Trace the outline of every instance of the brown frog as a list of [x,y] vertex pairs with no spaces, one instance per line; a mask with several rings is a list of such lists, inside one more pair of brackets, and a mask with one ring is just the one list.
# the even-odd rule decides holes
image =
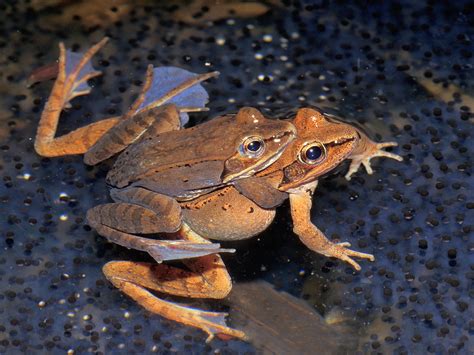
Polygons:
[[[290,199],[291,212],[295,232],[307,247],[321,254],[343,260],[359,271],[360,267],[353,257],[374,260],[372,255],[348,249],[349,243],[332,243],[310,220],[311,198],[316,187],[318,178],[335,168],[346,159],[352,159],[349,178],[363,161],[370,174],[370,159],[377,156],[384,156],[400,160],[400,156],[381,150],[397,144],[392,142],[376,144],[363,133],[351,125],[333,120],[313,109],[305,108],[299,110],[293,122],[297,129],[297,138],[285,150],[281,157],[270,166],[249,178],[233,181],[231,186],[224,187],[189,201],[180,201],[186,227],[179,236],[192,242],[209,243],[206,239],[225,240],[241,240],[257,235],[267,228],[275,217],[275,208],[286,199]],[[113,261],[106,264],[102,270],[113,284],[150,311],[175,321],[204,330],[208,335],[208,341],[215,336],[246,339],[244,333],[228,327],[225,322],[225,314],[187,308],[160,299],[147,290],[195,298],[224,298],[230,291],[232,286],[231,279],[220,256],[211,255],[191,260],[182,260],[189,270],[143,262]]]
[[[295,129],[290,122],[266,119],[258,110],[251,108],[242,108],[235,117],[224,115],[203,124],[187,129],[182,129],[182,114],[191,111],[202,111],[208,97],[200,82],[219,73],[196,75],[178,68],[148,68],[146,80],[141,93],[128,112],[121,118],[106,119],[78,129],[58,138],[54,138],[60,113],[73,97],[89,93],[87,79],[100,74],[90,65],[90,58],[105,44],[106,39],[93,47],[82,56],[65,50],[64,45],[60,45],[59,71],[52,92],[41,117],[34,146],[40,155],[51,156],[84,153],[84,161],[91,166],[119,153],[118,157],[106,180],[112,188],[111,196],[116,202],[95,207],[88,212],[88,222],[110,241],[126,247],[146,251],[159,262],[169,260],[205,255],[218,251],[233,251],[220,248],[219,244],[208,244],[189,242],[185,240],[159,240],[141,237],[134,234],[170,233],[178,232],[182,226],[182,213],[178,200],[193,198],[237,179],[252,175],[275,161],[295,136]],[[186,102],[197,106],[185,107]]]
[[[348,243],[333,244],[310,221],[311,196],[317,184],[317,178],[348,158],[353,160],[351,166],[354,172],[362,162],[370,168],[369,161],[374,156],[391,154],[381,151],[382,145],[376,145],[360,132],[349,125],[333,122],[315,111],[305,109],[300,111],[294,121],[298,128],[298,137],[272,165],[262,164],[262,171],[243,165],[241,175],[222,175],[222,184],[186,185],[187,181],[176,180],[171,195],[174,201],[167,205],[147,188],[159,188],[154,180],[147,181],[149,169],[153,164],[142,167],[134,164],[138,159],[123,158],[133,171],[129,172],[118,164],[108,181],[117,188],[111,191],[116,203],[96,207],[88,213],[88,222],[114,241],[133,240],[132,244],[121,244],[150,252],[149,239],[127,233],[147,233],[147,227],[155,232],[157,224],[164,231],[163,223],[167,226],[181,222],[178,232],[167,234],[170,238],[174,237],[188,244],[174,247],[173,241],[153,241],[159,255],[155,259],[164,260],[163,254],[175,259],[181,256],[187,269],[167,265],[142,262],[114,261],[104,265],[103,272],[112,283],[147,309],[170,319],[207,331],[209,342],[216,334],[223,338],[232,337],[244,339],[246,334],[225,325],[225,314],[188,308],[157,298],[150,290],[181,296],[203,298],[223,298],[231,291],[231,281],[218,252],[227,250],[212,245],[207,239],[228,240],[246,239],[261,232],[270,224],[275,215],[275,209],[285,198],[290,198],[295,231],[306,245],[315,251],[347,261],[356,268],[360,268],[351,257],[359,257],[373,260],[373,256],[347,249]],[[104,134],[124,120],[114,118],[73,132],[66,138],[54,139],[57,105],[52,111],[48,101],[37,139],[37,150],[41,153],[50,150],[53,155],[91,152],[86,155],[86,162],[95,163],[125,149],[125,144],[107,144],[105,149],[90,148],[97,141],[116,142],[112,133]],[[170,119],[171,106],[163,107],[163,101],[157,107],[160,119],[154,119],[150,130],[137,138],[144,143],[149,136],[179,129],[175,119]],[[57,85],[60,75],[49,101],[53,102],[65,88]],[[124,119],[132,118],[147,99],[142,99]],[[60,143],[78,140],[79,148]],[[145,83],[142,97],[150,89]],[[141,181],[147,182],[144,187],[135,183]],[[160,173],[164,172],[163,165],[158,164]],[[144,106],[149,110],[154,108],[148,103]],[[48,134],[40,135],[41,128]],[[182,214],[177,213],[176,202]],[[158,143],[155,148],[164,149]],[[176,174],[176,179],[184,179]],[[389,146],[395,143],[384,143]],[[62,53],[64,63],[64,47]],[[185,259],[201,255],[193,259]]]

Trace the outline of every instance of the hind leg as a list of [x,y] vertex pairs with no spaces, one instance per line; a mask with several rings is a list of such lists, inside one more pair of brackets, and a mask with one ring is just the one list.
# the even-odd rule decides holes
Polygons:
[[[226,339],[231,338],[246,339],[246,335],[242,332],[228,327],[225,322],[226,313],[212,312],[181,306],[171,302],[162,300],[148,290],[185,297],[198,298],[211,298],[220,299],[226,297],[230,291],[232,286],[230,277],[220,256],[216,254],[183,261],[189,270],[163,265],[122,261],[113,261],[106,264],[103,269],[104,274],[114,285],[149,311],[180,323],[201,329],[208,334],[207,343],[216,336]],[[184,224],[178,233],[181,237],[189,242],[211,244],[209,242],[192,231]]]
[[146,136],[149,130],[155,135],[165,132],[175,130],[179,130],[181,127],[179,115],[179,111],[176,106],[171,104],[154,108],[140,112],[128,119],[122,120],[102,135],[85,153],[84,158],[84,162],[89,165],[95,165],[119,153],[134,143]]
[[90,63],[91,58],[106,44],[108,38],[105,38],[92,47],[79,59],[76,53],[67,52],[63,43],[60,43],[60,54],[58,68],[58,74],[51,93],[42,113],[35,140],[35,149],[39,155],[51,157],[72,154],[80,154],[85,152],[98,138],[119,121],[118,117],[108,119],[100,121],[72,132],[61,137],[55,138],[56,131],[61,111],[70,105],[69,102],[75,97],[88,94],[91,88],[87,85],[87,80],[102,74],[95,70]]
[[[107,42],[109,38],[106,37],[99,42],[82,55],[67,51],[63,43],[59,43],[60,51],[58,66],[58,74],[52,90],[41,116],[35,140],[35,149],[39,155],[49,157],[79,154],[84,154],[107,132],[118,123],[139,113],[138,109],[145,100],[153,81],[153,67],[149,66],[146,75],[145,81],[140,94],[126,114],[122,117],[114,117],[105,119],[77,129],[60,137],[55,137],[58,123],[62,110],[70,106],[70,101],[76,97],[89,94],[91,87],[86,83],[89,79],[101,75],[101,72],[94,69],[91,64],[91,59]],[[162,105],[190,88],[209,78],[217,76],[217,72],[205,73],[207,74],[196,75],[172,89],[163,96],[140,110],[140,112],[147,111]],[[203,107],[179,107],[180,112],[195,112],[207,110]]]
[[114,199],[124,202],[104,204],[94,207],[87,212],[88,223],[111,242],[115,243],[128,248],[139,250],[149,253],[157,262],[196,257],[222,252],[233,252],[233,250],[221,249],[219,244],[213,243],[192,242],[183,240],[158,240],[138,236],[133,234],[173,233],[178,231],[182,224],[181,208],[175,200],[167,196],[151,192],[141,188],[133,188],[123,191],[114,192]]

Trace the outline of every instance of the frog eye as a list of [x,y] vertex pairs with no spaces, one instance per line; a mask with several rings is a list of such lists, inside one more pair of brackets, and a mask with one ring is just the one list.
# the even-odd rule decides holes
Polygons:
[[265,144],[262,138],[257,136],[253,136],[251,137],[247,137],[240,146],[239,149],[241,155],[252,158],[256,158],[262,155],[265,149]]
[[305,144],[299,153],[298,158],[302,163],[312,165],[318,164],[324,160],[326,156],[326,149],[324,145],[318,142],[312,142]]

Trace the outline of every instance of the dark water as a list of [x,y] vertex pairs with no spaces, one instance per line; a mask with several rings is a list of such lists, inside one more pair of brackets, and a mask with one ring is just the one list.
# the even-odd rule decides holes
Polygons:
[[[258,351],[252,344],[237,341],[204,343],[205,335],[199,330],[187,328],[148,313],[111,286],[101,273],[101,265],[110,260],[135,259],[143,256],[105,242],[84,223],[85,211],[109,198],[103,178],[108,167],[87,168],[80,157],[42,159],[33,151],[33,139],[40,114],[53,84],[50,80],[27,88],[27,79],[33,70],[57,60],[59,40],[76,51],[83,51],[106,35],[112,39],[92,62],[105,74],[95,80],[92,95],[74,100],[72,109],[62,114],[60,133],[124,111],[138,91],[147,64],[179,66],[195,72],[221,71],[221,77],[206,84],[211,97],[210,116],[252,105],[273,112],[308,105],[326,107],[363,126],[378,140],[396,140],[401,145],[395,151],[405,157],[402,163],[391,160],[375,161],[375,175],[369,176],[361,171],[348,183],[339,175],[321,181],[314,200],[313,220],[329,237],[351,242],[356,250],[375,254],[375,263],[362,262],[362,272],[356,273],[346,265],[307,251],[292,232],[286,204],[281,208],[275,224],[259,238],[238,244],[238,254],[225,259],[236,282],[262,279],[305,301],[325,318],[327,326],[356,338],[350,353],[468,353],[474,351],[473,282],[474,274],[472,230],[474,200],[472,175],[474,87],[473,75],[474,3],[459,1],[440,4],[436,2],[369,3],[268,1],[249,10],[238,3],[228,16],[227,8],[202,1],[162,7],[150,2],[105,2],[100,5],[49,1],[9,2],[0,3],[0,171],[3,179],[0,189],[1,254],[0,259],[0,352],[61,353],[129,352],[188,353],[254,353]],[[222,309],[220,302],[191,304],[210,309]],[[345,352],[337,349],[308,349],[308,352]],[[194,124],[209,116],[202,114],[193,117]]]

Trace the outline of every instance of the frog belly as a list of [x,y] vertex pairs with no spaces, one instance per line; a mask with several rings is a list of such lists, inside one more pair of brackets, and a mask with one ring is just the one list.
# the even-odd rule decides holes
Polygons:
[[274,218],[275,214],[275,210],[271,210],[263,209],[241,194],[234,187],[228,187],[196,199],[182,204],[183,220],[196,232],[205,238],[209,239],[226,241],[233,240],[240,240],[252,237],[262,232],[270,225]]

